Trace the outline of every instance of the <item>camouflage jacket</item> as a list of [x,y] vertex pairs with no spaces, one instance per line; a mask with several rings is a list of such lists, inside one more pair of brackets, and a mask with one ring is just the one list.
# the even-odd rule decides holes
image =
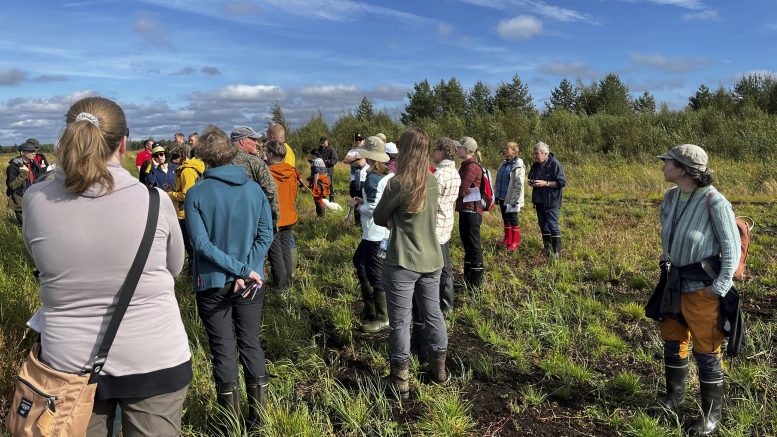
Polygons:
[[277,223],[279,212],[277,187],[265,163],[260,157],[248,154],[240,149],[237,154],[233,159],[232,164],[242,166],[245,170],[250,178],[257,182],[261,187],[268,199],[272,212],[273,226]]

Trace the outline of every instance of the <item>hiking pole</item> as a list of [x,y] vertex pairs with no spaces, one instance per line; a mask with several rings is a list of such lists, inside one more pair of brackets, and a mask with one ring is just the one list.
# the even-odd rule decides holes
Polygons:
[[345,216],[343,223],[347,224],[350,218],[351,214],[351,213],[353,210],[352,206],[351,208],[350,206]]

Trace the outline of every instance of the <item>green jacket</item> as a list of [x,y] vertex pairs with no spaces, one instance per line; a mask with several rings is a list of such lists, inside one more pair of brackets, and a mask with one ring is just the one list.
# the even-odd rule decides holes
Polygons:
[[427,176],[427,195],[425,207],[419,214],[410,214],[404,211],[408,201],[409,190],[400,187],[399,180],[395,177],[390,180],[380,200],[373,213],[374,222],[380,226],[390,227],[390,238],[385,263],[392,266],[398,266],[419,273],[430,273],[439,270],[443,267],[443,260],[441,248],[435,233],[439,185],[435,177],[430,172]]

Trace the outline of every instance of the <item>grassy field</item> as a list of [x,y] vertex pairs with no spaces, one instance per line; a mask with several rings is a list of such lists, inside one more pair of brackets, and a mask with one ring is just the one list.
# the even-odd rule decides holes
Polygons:
[[[540,255],[541,240],[531,207],[520,213],[523,236],[521,249],[511,255],[495,248],[503,229],[496,213],[486,216],[482,232],[487,272],[482,292],[457,295],[456,309],[447,319],[450,340],[448,366],[453,376],[449,384],[439,387],[418,382],[418,363],[413,361],[411,399],[401,404],[383,393],[377,379],[388,372],[387,335],[364,335],[358,330],[359,294],[350,259],[361,236],[356,228],[342,225],[343,213],[316,220],[310,196],[301,195],[297,204],[302,216],[295,232],[301,253],[294,287],[288,292],[267,295],[262,333],[272,379],[262,436],[389,435],[471,436],[522,435],[604,436],[615,435],[654,436],[680,435],[699,408],[695,372],[690,379],[689,397],[679,418],[655,416],[648,410],[663,387],[662,346],[655,323],[645,318],[642,307],[658,277],[658,201],[666,188],[658,161],[645,164],[592,160],[581,164],[566,163],[569,184],[562,210],[563,254],[559,263],[549,263]],[[738,285],[743,298],[748,336],[747,350],[739,358],[726,360],[727,388],[721,436],[777,436],[777,221],[777,184],[771,175],[773,164],[755,161],[741,164],[721,159],[712,163],[718,181],[714,184],[733,201],[736,212],[756,220],[749,262],[749,278]],[[37,287],[19,229],[6,209],[0,215],[0,348],[5,351],[0,362],[0,408],[7,411],[13,376],[33,338],[25,333],[24,322],[37,306]],[[188,277],[178,277],[176,289],[194,360],[195,375],[184,410],[184,436],[214,435],[216,411],[206,335],[197,315]],[[461,273],[463,251],[454,231],[452,253],[457,278]],[[345,192],[346,168],[338,168],[336,179],[340,194]],[[4,171],[8,156],[1,158],[0,169]]]

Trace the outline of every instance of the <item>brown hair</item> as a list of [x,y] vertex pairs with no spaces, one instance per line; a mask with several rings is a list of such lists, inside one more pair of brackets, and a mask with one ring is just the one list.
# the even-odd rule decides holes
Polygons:
[[411,214],[419,214],[426,207],[427,187],[427,178],[429,174],[429,148],[430,140],[425,131],[419,128],[410,128],[401,134],[397,142],[399,153],[397,159],[397,166],[396,177],[401,188],[409,190],[409,198],[404,211]]
[[371,173],[375,173],[381,175],[386,175],[389,173],[389,169],[386,165],[385,163],[367,159],[369,165],[370,164],[371,169],[370,170]]
[[286,153],[287,153],[285,145],[278,140],[273,139],[267,142],[265,146],[267,152],[269,152],[274,157],[280,158],[281,160],[285,159]]
[[229,164],[237,153],[237,148],[231,144],[227,135],[223,130],[210,124],[204,131],[198,142],[197,153],[197,157],[206,163],[211,168],[217,167]]
[[108,193],[114,189],[114,179],[107,167],[107,163],[115,152],[128,131],[124,112],[114,101],[101,97],[88,97],[78,101],[71,106],[66,114],[66,125],[60,133],[56,154],[58,163],[65,175],[64,190],[77,194],[81,194],[95,184],[100,184]]
[[454,160],[456,156],[456,146],[454,142],[451,138],[445,137],[439,137],[436,142],[434,149],[444,152],[445,157],[444,159],[450,160]]

